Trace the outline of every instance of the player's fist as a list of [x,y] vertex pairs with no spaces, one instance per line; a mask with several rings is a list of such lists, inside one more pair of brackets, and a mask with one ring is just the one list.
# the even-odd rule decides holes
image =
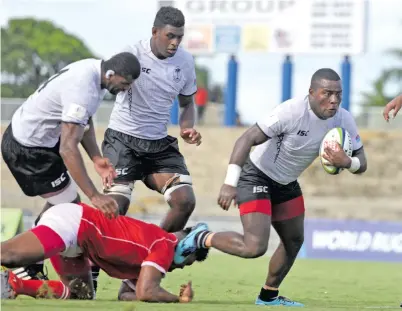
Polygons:
[[181,129],[180,135],[184,141],[190,144],[195,144],[198,146],[200,145],[202,141],[201,142],[202,137],[200,133],[196,130],[193,128],[183,128],[185,129]]
[[185,303],[191,302],[192,301],[194,296],[194,292],[192,288],[192,282],[190,281],[186,284],[181,285],[179,297],[180,302]]
[[218,199],[218,203],[221,207],[223,209],[227,211],[230,207],[233,200],[236,205],[237,188],[226,184],[223,184],[220,191]]
[[336,142],[334,150],[328,146],[324,149],[325,153],[321,156],[329,163],[327,164],[334,166],[338,168],[349,168],[351,164],[351,160],[348,155],[344,151],[339,143],[337,143]]

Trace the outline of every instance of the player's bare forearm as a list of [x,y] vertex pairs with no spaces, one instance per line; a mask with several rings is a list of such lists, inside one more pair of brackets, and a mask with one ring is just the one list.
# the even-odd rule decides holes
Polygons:
[[96,141],[94,126],[92,118],[90,118],[88,125],[89,125],[89,129],[85,132],[81,141],[81,143],[83,147],[86,151],[88,155],[91,159],[93,162],[96,158],[100,158],[101,156],[100,150]]
[[159,270],[152,266],[142,266],[140,274],[136,286],[136,298],[141,301],[148,302],[170,303],[179,302],[179,297],[163,289],[160,285],[162,278],[163,274]]
[[179,95],[178,97],[179,103],[181,110],[180,114],[179,123],[181,129],[188,128],[193,128],[195,123],[195,107],[194,103],[193,96],[189,96]]
[[137,291],[137,299],[141,301],[155,303],[176,303],[180,302],[179,296],[170,293],[161,287],[159,285],[158,288],[155,288],[151,291],[144,295],[139,295],[138,290]]
[[90,179],[86,170],[83,159],[78,147],[79,144],[82,139],[84,132],[84,128],[79,125],[71,123],[66,123],[62,122],[62,127],[60,143],[60,148],[59,152],[70,174],[80,188],[88,198],[92,198],[97,192],[96,188]]
[[259,145],[267,141],[269,138],[260,128],[257,124],[251,127],[238,138],[233,149],[230,159],[230,164],[235,164],[242,167],[246,161],[253,146]]
[[362,146],[360,149],[354,151],[352,156],[358,158],[360,162],[360,168],[353,174],[360,174],[364,173],[367,169],[367,160],[364,149]]

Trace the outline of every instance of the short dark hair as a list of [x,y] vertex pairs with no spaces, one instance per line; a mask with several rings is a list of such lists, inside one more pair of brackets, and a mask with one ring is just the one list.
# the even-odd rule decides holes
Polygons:
[[155,18],[153,26],[156,27],[161,28],[167,25],[170,25],[176,27],[183,27],[185,24],[185,18],[182,12],[178,9],[171,6],[164,6],[159,9],[155,17]]
[[[197,249],[195,252],[196,257],[196,261],[201,262],[205,260],[208,256],[209,252],[209,248],[200,248],[202,249]],[[183,232],[187,235],[190,233],[193,227],[188,227],[184,229],[183,228]]]
[[319,83],[322,79],[333,81],[337,81],[341,80],[340,76],[332,69],[328,68],[321,68],[314,73],[311,79],[311,85]]
[[134,54],[127,52],[123,52],[113,56],[109,59],[103,62],[103,68],[105,72],[108,70],[113,70],[116,74],[124,77],[131,76],[133,80],[137,79],[139,76],[141,71],[139,62],[137,58]]

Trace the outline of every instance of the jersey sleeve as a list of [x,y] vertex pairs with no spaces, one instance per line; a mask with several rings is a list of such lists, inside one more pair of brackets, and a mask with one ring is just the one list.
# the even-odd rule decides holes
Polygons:
[[173,261],[176,242],[172,240],[165,239],[154,244],[149,254],[142,263],[141,266],[152,266],[164,274],[168,271]]
[[282,103],[276,107],[269,115],[257,122],[257,124],[262,131],[269,137],[272,138],[287,132],[291,126],[292,120],[292,115],[288,108],[286,103]]
[[94,94],[98,94],[98,91],[93,89],[94,88],[90,86],[86,88],[85,84],[80,86],[73,86],[65,90],[61,96],[61,102],[63,106],[62,117],[63,122],[75,123],[84,126],[86,126],[90,117],[95,113],[100,103],[99,97]]
[[364,146],[363,145],[361,139],[359,135],[357,126],[355,121],[353,117],[349,111],[343,110],[342,125],[342,127],[346,129],[349,133],[351,137],[354,151],[359,149]]
[[181,91],[180,90],[180,95],[189,96],[194,95],[197,91],[197,83],[196,78],[195,65],[193,57],[192,56],[189,60],[189,65],[186,69],[184,73],[185,77],[185,83]]

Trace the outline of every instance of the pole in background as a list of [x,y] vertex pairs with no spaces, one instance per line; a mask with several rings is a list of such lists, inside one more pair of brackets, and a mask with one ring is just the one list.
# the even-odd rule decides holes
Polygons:
[[237,89],[237,85],[238,63],[234,55],[232,55],[229,60],[228,65],[228,76],[224,103],[225,107],[224,118],[224,126],[231,127],[236,126],[236,111]]
[[176,97],[174,101],[171,109],[171,115],[170,113],[171,119],[171,124],[174,125],[178,125],[179,123],[179,105],[178,100]]
[[351,87],[351,65],[350,61],[349,56],[346,55],[343,60],[341,67],[342,90],[342,106],[345,110],[350,111],[350,107]]
[[282,102],[283,102],[291,98],[292,89],[292,85],[293,65],[292,60],[290,55],[286,55],[282,67]]

